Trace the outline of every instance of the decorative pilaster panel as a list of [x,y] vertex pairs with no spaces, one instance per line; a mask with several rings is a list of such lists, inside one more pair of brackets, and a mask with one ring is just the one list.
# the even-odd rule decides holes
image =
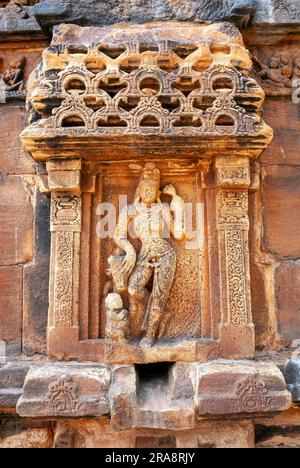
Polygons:
[[79,323],[78,318],[80,254],[80,243],[82,220],[81,181],[82,162],[74,159],[69,161],[63,160],[52,160],[47,163],[48,179],[48,185],[51,192],[51,215],[50,219],[51,239],[50,292],[48,330],[48,346],[50,355],[57,344],[57,340],[61,340],[63,335],[66,345],[65,349],[68,350],[68,343],[78,338]]
[[51,203],[51,220],[52,242],[52,257],[53,279],[52,299],[50,303],[50,318],[49,325],[56,327],[68,327],[77,326],[78,282],[77,274],[79,261],[79,253],[81,222],[81,196],[78,194],[53,192]]
[[251,310],[250,275],[248,235],[249,229],[248,206],[248,189],[250,185],[250,171],[248,158],[230,158],[219,157],[216,162],[218,191],[217,200],[217,222],[218,226],[221,294],[222,318],[220,328],[221,351],[224,357],[244,358],[252,356],[254,352],[254,327],[252,323]]

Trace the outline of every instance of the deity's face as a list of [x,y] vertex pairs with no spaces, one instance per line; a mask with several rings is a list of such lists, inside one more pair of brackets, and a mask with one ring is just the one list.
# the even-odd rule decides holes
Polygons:
[[159,185],[157,181],[155,180],[147,179],[149,180],[144,180],[140,183],[139,190],[139,194],[142,202],[148,205],[155,203],[158,197],[159,193]]

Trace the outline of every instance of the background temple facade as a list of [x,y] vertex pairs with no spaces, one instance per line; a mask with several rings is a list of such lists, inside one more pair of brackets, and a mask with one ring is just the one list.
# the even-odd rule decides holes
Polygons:
[[[21,395],[25,377],[32,361],[46,361],[47,353],[46,334],[49,290],[50,238],[50,200],[48,195],[43,193],[43,177],[46,173],[45,164],[34,162],[21,143],[19,136],[28,123],[25,99],[29,76],[41,59],[42,53],[50,44],[53,25],[64,22],[99,26],[126,21],[139,22],[158,20],[185,20],[231,21],[240,27],[246,46],[250,51],[254,63],[251,74],[265,91],[266,97],[262,119],[275,131],[273,141],[255,163],[255,188],[249,194],[251,293],[253,320],[255,327],[256,359],[275,363],[283,371],[288,360],[292,358],[300,363],[300,155],[300,4],[298,0],[241,1],[197,2],[171,0],[155,2],[131,2],[128,11],[124,2],[101,1],[77,2],[43,0],[38,1],[0,2],[0,60],[0,337],[0,447],[104,446],[114,447],[115,437],[112,433],[107,419],[74,421],[34,421],[24,418],[15,417],[16,402]],[[300,397],[294,396],[294,404],[290,409],[271,418],[243,419],[224,423],[221,417],[213,422],[199,421],[197,440],[192,442],[199,447],[231,447],[300,446],[300,410],[297,405]],[[124,447],[188,447],[195,432],[179,431],[175,437],[173,430],[137,430],[122,433],[118,443]],[[99,21],[89,17],[88,12],[94,5],[99,13]],[[8,92],[4,85],[12,77],[13,84]],[[230,441],[226,435],[229,424],[231,428]],[[154,18],[149,14],[156,11]],[[193,3],[194,11],[189,7]]]

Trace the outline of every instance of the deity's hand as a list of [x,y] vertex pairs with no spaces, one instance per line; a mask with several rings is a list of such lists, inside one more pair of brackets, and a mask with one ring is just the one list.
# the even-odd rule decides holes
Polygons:
[[128,277],[131,273],[136,263],[136,253],[132,245],[130,249],[129,247],[126,251],[126,255],[122,263],[121,270],[122,274],[123,274]]

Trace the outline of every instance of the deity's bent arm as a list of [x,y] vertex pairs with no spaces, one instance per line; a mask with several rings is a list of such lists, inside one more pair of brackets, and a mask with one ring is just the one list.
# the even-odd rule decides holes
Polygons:
[[127,205],[122,209],[114,236],[114,240],[117,246],[124,250],[126,254],[122,267],[122,272],[126,275],[130,275],[135,265],[137,256],[135,250],[133,246],[129,241],[127,235],[129,222],[132,217],[130,211],[130,207]]

